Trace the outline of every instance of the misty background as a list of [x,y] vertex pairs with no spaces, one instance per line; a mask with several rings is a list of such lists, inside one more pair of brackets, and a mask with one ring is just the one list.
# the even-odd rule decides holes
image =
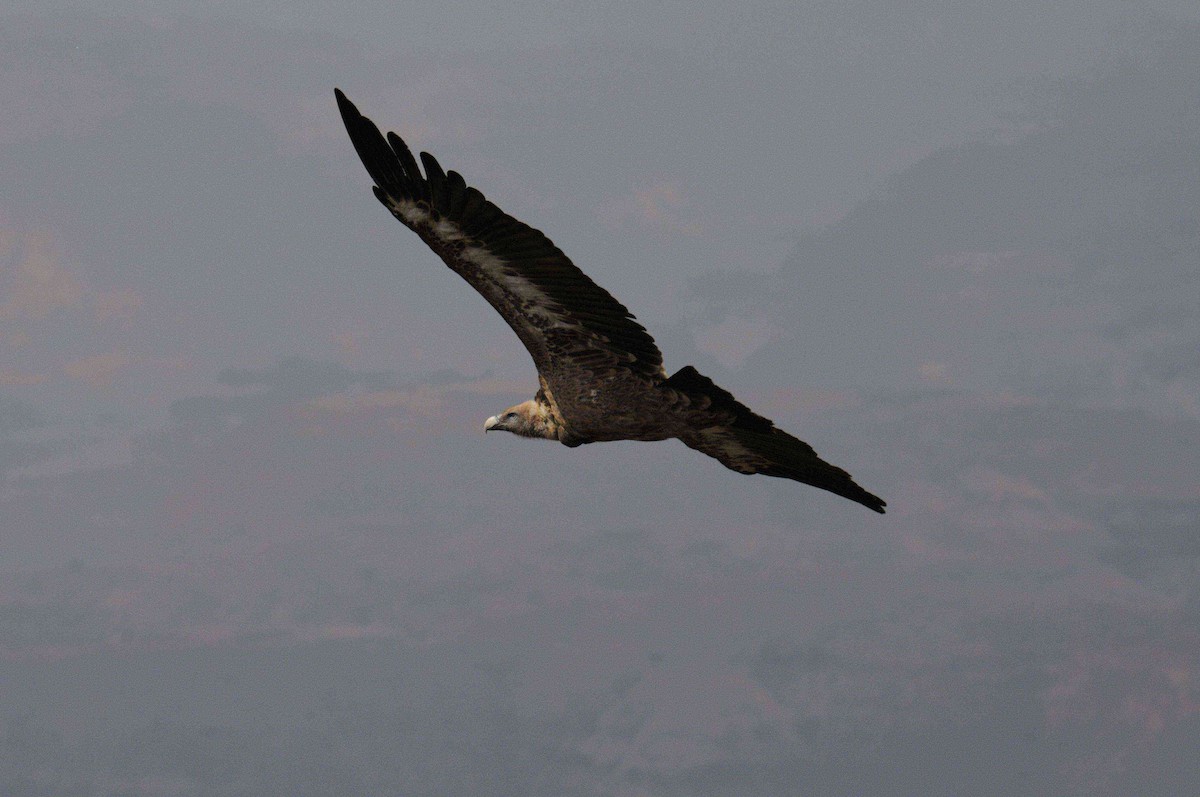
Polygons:
[[[365,3],[213,3],[15,1],[0,13],[0,551],[0,792],[6,795],[1180,795],[1200,775],[1200,93],[1200,11],[1193,2],[787,3],[398,4],[382,13]],[[376,202],[335,110],[332,88],[548,236],[649,328],[672,371],[691,363],[890,502],[887,516],[791,481],[741,477],[675,442],[603,444],[576,449],[482,433],[482,420],[537,390],[532,362],[500,317]]]

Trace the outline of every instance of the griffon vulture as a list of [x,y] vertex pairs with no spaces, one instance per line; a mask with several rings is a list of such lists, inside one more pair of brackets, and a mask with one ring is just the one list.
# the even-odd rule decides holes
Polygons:
[[374,123],[362,115],[340,90],[335,90],[340,112],[354,147],[375,184],[374,195],[398,220],[413,231],[502,316],[531,354],[541,383],[535,397],[487,419],[484,430],[503,430],[525,437],[555,440],[569,447],[600,441],[629,440],[653,441],[675,438],[738,472],[788,478],[824,489],[883,513],[886,502],[857,485],[847,472],[820,459],[809,445],[779,429],[689,365],[668,378],[655,342],[624,305],[584,274],[543,233],[504,213],[454,171],[445,172],[432,155],[419,153],[424,173],[406,145],[394,132],[384,137]]

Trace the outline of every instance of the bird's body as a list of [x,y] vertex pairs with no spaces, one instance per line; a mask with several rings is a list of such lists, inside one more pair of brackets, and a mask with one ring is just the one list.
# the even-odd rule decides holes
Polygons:
[[669,378],[654,340],[623,305],[587,277],[544,234],[505,214],[454,171],[445,172],[431,155],[420,153],[424,175],[405,143],[392,132],[386,137],[337,90],[339,108],[355,148],[374,181],[376,197],[497,310],[529,350],[539,374],[540,388],[534,398],[488,419],[484,429],[558,441],[568,446],[615,440],[655,441],[676,438],[736,471],[791,478],[836,493],[882,513],[886,503],[854,483],[848,473],[820,459],[810,446],[775,427],[689,365]]

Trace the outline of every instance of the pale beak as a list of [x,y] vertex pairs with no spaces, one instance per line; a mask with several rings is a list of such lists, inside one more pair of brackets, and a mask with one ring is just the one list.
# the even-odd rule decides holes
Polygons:
[[485,433],[491,430],[499,425],[499,416],[491,416],[486,420],[485,425]]

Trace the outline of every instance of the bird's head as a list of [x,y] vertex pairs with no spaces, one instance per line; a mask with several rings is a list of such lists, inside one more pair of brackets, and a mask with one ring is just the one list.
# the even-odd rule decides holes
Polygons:
[[558,436],[547,407],[533,400],[529,400],[514,406],[497,415],[489,417],[485,423],[485,432],[494,430],[511,432],[523,437],[551,439],[557,440]]

